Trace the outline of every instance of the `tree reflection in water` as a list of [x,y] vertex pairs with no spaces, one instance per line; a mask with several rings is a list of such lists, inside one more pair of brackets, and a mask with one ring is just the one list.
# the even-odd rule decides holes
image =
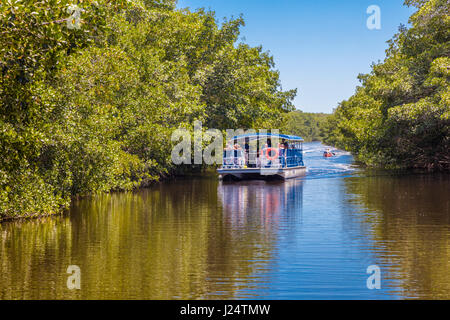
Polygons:
[[[229,298],[245,297],[240,290],[258,288],[275,248],[275,238],[268,230],[276,230],[277,218],[287,204],[287,197],[294,197],[290,192],[295,185],[278,183],[254,188],[237,185],[219,185],[218,179],[203,179],[181,180],[161,184],[150,189],[132,193],[119,193],[95,196],[77,201],[66,215],[58,217],[0,224],[0,299],[170,299]],[[67,267],[73,264],[81,267],[81,290],[67,290]],[[255,207],[250,210],[247,203],[254,203]],[[218,193],[227,201],[218,200]]]
[[[220,183],[216,178],[184,179],[163,183],[139,192],[100,195],[76,201],[71,209],[63,216],[35,220],[0,223],[0,299],[78,299],[135,299],[288,298],[367,298],[450,298],[450,197],[450,178],[442,175],[419,175],[397,176],[368,172],[351,177],[337,176],[281,182],[250,181],[235,183]],[[377,263],[382,269],[382,290],[366,289],[366,267]],[[66,286],[68,265],[78,265],[81,269],[81,290],[69,291]]]
[[385,276],[390,282],[398,295],[408,298],[439,299],[449,299],[450,293],[450,180],[448,175],[405,175],[395,176],[383,174],[377,174],[364,177],[345,179],[347,191],[357,197],[350,202],[356,203],[364,209],[360,212],[349,211],[365,225],[369,235],[372,239],[372,247],[379,264],[385,266],[389,272]]

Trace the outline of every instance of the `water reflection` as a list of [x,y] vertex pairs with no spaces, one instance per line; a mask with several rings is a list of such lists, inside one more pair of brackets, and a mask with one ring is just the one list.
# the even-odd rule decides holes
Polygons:
[[356,196],[350,202],[359,206],[359,211],[354,210],[350,213],[354,218],[358,219],[371,239],[371,246],[378,264],[384,267],[387,272],[384,276],[387,284],[393,288],[394,294],[404,298],[446,299],[450,296],[450,177],[446,175],[407,175],[393,176],[384,174],[378,174],[365,177],[345,179],[348,192]]
[[[344,154],[326,162],[320,154],[324,147],[316,143],[307,146],[305,160],[311,169],[304,181],[268,182],[260,181],[231,183],[219,182],[215,177],[167,182],[139,192],[101,195],[77,201],[64,216],[0,224],[0,299],[192,299],[231,298],[309,299],[450,298],[450,179],[448,175],[388,175],[382,172],[354,172],[348,155]],[[374,263],[382,267],[382,290],[368,290],[366,268]],[[81,290],[69,291],[66,286],[68,265],[78,265],[81,269]]]
[[261,181],[241,182],[237,183],[233,182],[221,182],[218,189],[219,197],[221,200],[225,217],[233,227],[251,226],[266,234],[276,235],[276,230],[279,224],[281,215],[283,220],[290,219],[295,219],[301,211],[303,200],[303,182],[298,179],[283,181],[275,181],[269,182]]
[[[129,299],[166,299],[229,298],[246,297],[240,290],[258,288],[276,247],[276,235],[268,230],[275,231],[277,219],[290,197],[295,200],[296,196],[290,192],[296,185],[273,184],[268,186],[219,185],[216,179],[181,180],[138,192],[102,195],[75,202],[69,213],[61,217],[0,224],[0,299],[108,299],[112,298]],[[71,263],[80,266],[82,274],[82,288],[78,291],[69,291],[66,286],[67,277],[66,270]]]

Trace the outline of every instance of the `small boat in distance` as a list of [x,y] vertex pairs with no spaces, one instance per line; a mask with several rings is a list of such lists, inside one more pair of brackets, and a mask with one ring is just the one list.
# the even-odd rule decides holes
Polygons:
[[327,158],[335,156],[335,153],[331,152],[329,148],[325,151],[324,150],[323,156]]
[[297,177],[305,174],[306,170],[303,161],[303,144],[304,140],[300,137],[287,135],[267,133],[256,133],[236,136],[229,140],[223,154],[223,164],[218,170],[221,179],[225,180],[230,179],[234,180],[251,179],[288,179]]

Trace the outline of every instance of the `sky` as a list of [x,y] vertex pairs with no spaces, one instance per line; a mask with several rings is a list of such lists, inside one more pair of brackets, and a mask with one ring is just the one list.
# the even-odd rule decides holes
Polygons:
[[[280,70],[282,90],[299,89],[294,103],[297,109],[307,112],[320,112],[331,113],[339,102],[350,97],[359,83],[357,79],[358,74],[370,72],[372,63],[384,60],[387,42],[398,30],[400,24],[408,25],[408,19],[415,9],[403,6],[403,0],[268,0],[178,0],[178,8],[189,7],[191,11],[201,8],[212,9],[220,22],[224,18],[238,17],[242,13],[246,24],[241,31],[241,40],[252,46],[262,45],[264,50],[273,55],[276,64],[275,68]],[[377,5],[380,9],[381,30],[368,30],[367,21],[371,15],[366,12],[370,5]]]

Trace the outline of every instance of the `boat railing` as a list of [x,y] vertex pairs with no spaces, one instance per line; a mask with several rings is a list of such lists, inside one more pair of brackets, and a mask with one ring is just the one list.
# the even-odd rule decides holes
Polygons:
[[245,158],[239,157],[227,157],[223,159],[223,168],[227,169],[236,168],[244,168],[245,166]]
[[291,155],[287,155],[288,152],[283,152],[284,154],[280,155],[276,158],[271,160],[264,156],[260,157],[258,153],[233,152],[233,151],[224,152],[224,155],[222,168],[227,169],[264,168],[288,168],[300,166],[304,166],[302,156],[299,154],[300,150],[290,150],[294,151],[298,151]]

